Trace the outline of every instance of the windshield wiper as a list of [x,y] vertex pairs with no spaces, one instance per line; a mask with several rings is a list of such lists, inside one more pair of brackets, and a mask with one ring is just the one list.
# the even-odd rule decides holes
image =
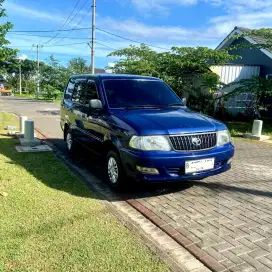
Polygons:
[[154,105],[138,105],[140,106],[125,107],[124,110],[128,110],[141,109],[160,109],[161,107]]
[[165,106],[167,107],[171,107],[180,106],[184,106],[184,105],[179,103],[175,103],[173,104],[169,104]]

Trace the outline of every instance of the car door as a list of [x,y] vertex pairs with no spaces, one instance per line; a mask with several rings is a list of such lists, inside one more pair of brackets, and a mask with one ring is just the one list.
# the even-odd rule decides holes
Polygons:
[[85,84],[87,80],[86,78],[82,77],[83,78],[78,78],[75,80],[75,84],[74,89],[72,96],[72,114],[71,119],[74,138],[77,141],[83,144],[84,144],[85,137],[84,132],[84,127],[83,120],[85,112]]
[[67,124],[70,126],[71,126],[73,117],[72,118],[72,113],[73,105],[72,98],[75,86],[75,80],[74,78],[70,78],[64,93],[64,95],[61,107],[61,124],[63,129],[64,129],[64,125]]
[[89,106],[89,101],[93,99],[100,99],[100,98],[97,86],[95,80],[90,79],[85,82],[85,104],[83,109],[82,107],[83,116],[82,120],[83,122],[85,137],[84,142],[87,147],[92,151],[98,155],[101,155],[101,151],[103,140],[103,136],[101,132],[101,122],[103,122],[101,118],[101,111],[95,109],[91,109]]

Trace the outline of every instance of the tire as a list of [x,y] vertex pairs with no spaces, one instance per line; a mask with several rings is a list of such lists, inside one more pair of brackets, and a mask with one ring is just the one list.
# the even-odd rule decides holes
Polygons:
[[118,189],[120,189],[124,187],[126,179],[126,174],[125,176],[124,170],[122,165],[121,160],[118,154],[114,151],[109,151],[107,155],[106,166],[107,180],[111,187]]
[[74,154],[76,150],[76,144],[74,140],[73,134],[71,129],[68,129],[66,133],[64,139],[65,137],[66,147],[69,155],[74,155]]

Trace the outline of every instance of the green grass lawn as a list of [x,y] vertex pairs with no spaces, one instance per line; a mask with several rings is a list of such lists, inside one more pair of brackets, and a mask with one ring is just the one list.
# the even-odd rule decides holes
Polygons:
[[[60,161],[51,153],[16,153],[15,148],[16,139],[2,135],[7,133],[3,128],[7,125],[19,125],[16,117],[10,114],[0,112],[0,205],[1,209],[0,218],[0,271],[14,271],[18,272],[29,271],[114,271],[168,271],[166,265],[143,244],[141,240],[122,225],[81,181]],[[7,193],[7,196],[2,196],[1,193]]]
[[[60,104],[62,99],[58,98],[57,99],[53,101],[53,100],[42,98],[44,97],[39,96],[38,100],[41,100],[46,102],[50,102],[58,104]],[[32,94],[15,94],[15,97],[21,97],[33,99],[36,99],[36,95],[35,94],[31,95]]]
[[[226,124],[231,133],[232,136],[237,136],[242,133],[251,133],[252,129],[253,122],[226,122]],[[272,125],[265,122],[264,121],[263,128],[263,134],[271,137],[272,139]]]

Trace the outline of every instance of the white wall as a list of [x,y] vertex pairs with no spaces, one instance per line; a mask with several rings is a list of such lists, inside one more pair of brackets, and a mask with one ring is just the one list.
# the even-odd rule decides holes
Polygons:
[[[242,79],[247,79],[253,76],[260,76],[260,66],[254,66],[232,65],[219,65],[217,66],[212,66],[211,69],[212,71],[220,76],[220,80],[225,84],[227,84],[240,81]],[[245,93],[239,95],[235,97],[230,98],[226,103],[225,101],[225,106],[230,114],[236,115],[241,112],[245,111],[245,105],[252,99],[252,95],[249,93]],[[234,89],[234,87],[225,87],[218,91],[223,93],[227,93]]]
[[253,66],[233,65],[218,65],[216,66],[212,66],[211,69],[214,73],[218,74],[220,77],[221,82],[228,84],[232,82],[242,80],[240,79],[245,79],[249,78],[253,76],[259,76],[260,74],[260,66]]

